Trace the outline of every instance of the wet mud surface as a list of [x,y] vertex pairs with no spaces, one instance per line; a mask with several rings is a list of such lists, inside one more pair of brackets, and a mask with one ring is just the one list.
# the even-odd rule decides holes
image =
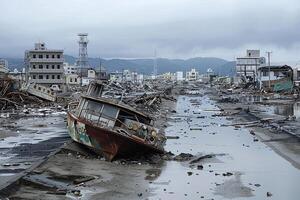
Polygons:
[[[167,108],[170,112],[163,112],[168,124],[163,121],[157,123],[161,128],[165,128],[166,134],[169,138],[164,149],[175,154],[170,160],[170,156],[158,157],[159,162],[152,162],[140,160],[119,160],[108,163],[96,155],[85,154],[87,150],[75,144],[68,146],[23,178],[21,186],[17,191],[10,195],[10,199],[173,199],[268,199],[298,199],[299,195],[300,171],[286,159],[278,154],[268,145],[249,132],[247,128],[235,126],[223,126],[234,123],[233,118],[220,115],[221,111],[216,102],[211,99],[206,90],[200,90],[195,96],[179,96],[174,111],[172,107]],[[61,138],[50,138],[49,149],[55,148],[55,144],[66,140],[65,136],[66,130],[65,125],[57,123],[57,132],[61,133]],[[13,154],[27,156],[17,150],[22,145],[19,145]],[[46,139],[37,144],[47,143]]]
[[22,118],[13,121],[9,119],[2,122],[0,146],[0,185],[4,183],[13,176],[32,166],[32,164],[56,150],[66,142],[70,140],[65,127],[64,114],[59,116],[34,117]]

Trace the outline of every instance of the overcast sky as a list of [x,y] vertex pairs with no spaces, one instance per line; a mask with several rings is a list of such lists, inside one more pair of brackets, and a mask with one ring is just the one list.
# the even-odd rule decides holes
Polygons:
[[25,50],[33,47],[34,42],[44,41],[48,48],[64,49],[66,54],[77,56],[78,52],[77,33],[87,32],[89,36],[88,52],[90,57],[117,58],[152,58],[156,47],[158,57],[179,58],[186,58],[200,56],[218,57],[230,60],[245,53],[246,48],[259,49],[264,57],[267,50],[272,50],[272,61],[300,61],[300,0],[185,0],[53,0],[49,1],[35,0],[0,0],[1,15],[0,20],[0,57],[23,57]]

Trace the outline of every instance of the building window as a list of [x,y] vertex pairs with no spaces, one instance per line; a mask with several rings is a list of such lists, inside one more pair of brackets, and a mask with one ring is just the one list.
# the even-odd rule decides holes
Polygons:
[[52,79],[55,79],[55,75],[52,75]]
[[43,75],[39,75],[39,77],[38,75],[39,79],[43,79]]
[[48,53],[46,56],[47,60],[49,57]]
[[73,82],[73,80],[74,79],[70,78],[70,82]]
[[263,76],[268,76],[268,71],[263,71]]
[[33,74],[32,79],[36,79],[36,75],[34,75]]
[[278,77],[279,76],[279,72],[278,71],[274,71],[274,76]]
[[52,69],[55,69],[55,65],[52,65]]
[[59,53],[57,56],[58,60],[60,57]]
[[33,67],[31,68],[36,69],[36,66],[34,65],[31,66]]
[[57,65],[57,69],[60,69],[60,65]]
[[39,65],[39,69],[43,69],[43,65]]
[[36,54],[33,54],[33,58],[36,58]]
[[40,53],[39,58],[43,58],[43,54],[42,56]]
[[57,79],[60,79],[60,75],[57,75]]
[[55,55],[52,55],[52,58],[55,58]]
[[49,75],[46,75],[46,79],[49,79]]
[[77,83],[77,78],[76,79],[75,77],[74,82]]
[[46,65],[46,69],[49,69],[49,65]]

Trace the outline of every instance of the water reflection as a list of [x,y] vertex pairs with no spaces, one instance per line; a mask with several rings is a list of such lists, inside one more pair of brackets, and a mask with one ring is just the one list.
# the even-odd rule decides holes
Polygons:
[[[225,198],[261,200],[266,198],[266,192],[272,192],[272,199],[296,199],[300,195],[299,190],[300,171],[274,152],[267,146],[263,143],[254,141],[252,136],[247,129],[236,129],[230,126],[221,126],[219,125],[231,123],[224,117],[213,116],[219,111],[209,112],[204,112],[204,110],[217,110],[216,104],[206,96],[198,97],[186,97],[180,96],[177,103],[176,114],[172,117],[176,118],[180,116],[181,120],[170,122],[170,126],[166,130],[167,135],[178,136],[180,139],[168,140],[166,146],[166,151],[171,151],[176,154],[183,152],[192,154],[197,156],[202,155],[212,154],[216,155],[217,162],[213,159],[202,160],[196,165],[201,165],[203,168],[192,167],[186,162],[166,161],[164,170],[151,170],[146,173],[148,180],[156,179],[150,182],[150,186],[153,190],[153,195],[148,199],[168,199],[172,200],[177,199],[223,199]],[[190,127],[201,127],[203,130],[190,130]],[[222,175],[230,171],[234,175],[228,176]],[[276,109],[280,112],[284,110],[288,113],[288,109]],[[297,104],[295,110],[299,111],[299,104]],[[196,106],[195,102],[200,102]],[[260,187],[254,186],[259,184]],[[203,116],[199,118],[196,116]]]
[[294,104],[290,104],[280,105],[273,106],[274,108],[274,114],[286,116],[296,116],[297,119],[300,118],[300,102],[295,102]]
[[262,102],[263,100],[262,96],[251,95],[247,96],[249,95],[241,97],[240,101],[243,102]]

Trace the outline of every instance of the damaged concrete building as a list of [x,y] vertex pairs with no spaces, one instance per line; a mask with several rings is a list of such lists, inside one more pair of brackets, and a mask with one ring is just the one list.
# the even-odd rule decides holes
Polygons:
[[57,88],[62,89],[65,82],[64,77],[64,70],[63,65],[64,61],[63,50],[59,50],[49,49],[46,48],[45,43],[36,43],[34,49],[25,51],[25,58],[26,80],[29,83],[34,83],[48,87],[53,87],[53,86]]
[[198,70],[197,72],[195,68],[194,68],[192,69],[191,70],[191,71],[186,72],[186,80],[189,81],[196,81],[198,78],[198,74],[199,76]]
[[285,65],[279,66],[264,66],[259,68],[258,71],[258,80],[260,88],[260,89],[267,88],[275,92],[284,91],[288,91],[292,90],[293,86],[293,70],[291,66]]
[[243,80],[245,82],[255,82],[257,79],[257,72],[258,68],[265,65],[265,62],[266,64],[265,58],[260,56],[260,50],[247,50],[245,56],[237,57],[236,60],[236,74],[239,82]]

